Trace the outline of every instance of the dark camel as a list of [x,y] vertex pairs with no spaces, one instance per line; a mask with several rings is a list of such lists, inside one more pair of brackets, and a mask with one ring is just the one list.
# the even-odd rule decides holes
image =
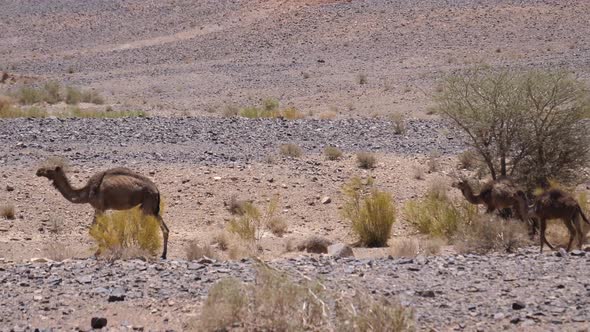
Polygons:
[[540,252],[543,253],[543,244],[546,243],[554,251],[554,247],[545,238],[546,224],[547,220],[554,219],[561,219],[567,227],[570,234],[570,237],[566,251],[570,251],[573,242],[576,236],[578,236],[578,247],[582,247],[584,236],[581,225],[580,218],[584,220],[588,225],[590,223],[584,214],[580,206],[574,197],[560,189],[549,189],[534,199],[534,204],[530,207],[528,212],[529,216],[537,219],[540,225]]
[[463,195],[470,203],[478,205],[482,204],[486,206],[486,213],[492,213],[497,209],[501,209],[510,208],[518,219],[522,221],[526,221],[529,225],[531,229],[529,233],[532,239],[536,231],[535,224],[528,219],[526,199],[521,195],[522,191],[519,190],[509,178],[501,178],[499,179],[490,181],[483,185],[478,195],[473,193],[473,189],[465,179],[452,184],[453,187],[460,189]]
[[46,166],[38,169],[36,176],[45,177],[52,181],[53,186],[70,202],[78,204],[90,204],[95,210],[93,226],[96,222],[97,216],[102,214],[107,210],[125,210],[140,205],[143,214],[155,216],[159,222],[163,235],[164,240],[162,258],[166,260],[169,231],[160,214],[160,194],[155,184],[149,179],[126,168],[115,168],[94,174],[84,187],[77,189],[72,187],[61,166]]

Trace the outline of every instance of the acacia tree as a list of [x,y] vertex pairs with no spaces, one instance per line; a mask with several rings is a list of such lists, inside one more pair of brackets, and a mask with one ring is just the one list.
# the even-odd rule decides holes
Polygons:
[[503,176],[514,176],[530,185],[543,183],[550,178],[565,180],[569,179],[579,167],[587,164],[590,151],[588,136],[588,127],[582,121],[588,114],[588,93],[584,83],[573,78],[564,72],[522,71],[496,70],[489,67],[477,67],[458,74],[452,75],[444,80],[441,91],[435,97],[438,112],[449,119],[467,135],[469,144],[479,155],[489,170],[493,179]]

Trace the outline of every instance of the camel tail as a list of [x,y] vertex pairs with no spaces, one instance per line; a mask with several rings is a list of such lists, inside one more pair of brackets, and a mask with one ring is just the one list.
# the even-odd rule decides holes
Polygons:
[[160,214],[160,194],[158,191],[157,197],[156,206],[154,210],[156,216],[159,216]]
[[590,222],[586,216],[585,215],[583,211],[579,205],[578,207],[578,211],[583,220],[588,224],[590,224]]

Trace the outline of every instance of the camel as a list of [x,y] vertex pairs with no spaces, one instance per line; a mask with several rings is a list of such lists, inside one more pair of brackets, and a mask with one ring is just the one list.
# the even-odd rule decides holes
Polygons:
[[525,221],[529,224],[531,229],[529,234],[532,238],[536,232],[536,225],[528,219],[526,200],[522,191],[518,189],[510,179],[506,178],[502,178],[487,182],[483,186],[478,194],[474,194],[473,190],[467,180],[463,180],[453,183],[452,187],[460,189],[463,195],[469,203],[478,205],[482,204],[486,206],[486,213],[492,213],[497,209],[501,209],[510,208],[519,220]]
[[[590,224],[589,220],[584,214],[580,206],[574,197],[562,190],[558,189],[549,189],[542,194],[536,197],[532,206],[530,206],[527,212],[529,216],[537,219],[540,225],[540,252],[543,253],[543,244],[546,243],[552,251],[554,248],[547,240],[545,236],[546,226],[547,219],[561,219],[567,227],[570,234],[568,245],[566,250],[569,252],[572,244],[576,236],[578,236],[578,244],[581,249],[584,236],[580,221],[580,217],[588,224]],[[524,196],[521,192],[519,195]]]
[[69,201],[76,204],[84,204],[88,203],[95,209],[95,213],[92,225],[96,223],[97,217],[107,210],[125,210],[140,205],[143,213],[156,217],[160,225],[164,240],[162,258],[166,260],[169,231],[160,214],[160,194],[155,184],[149,179],[126,168],[114,168],[94,174],[84,187],[77,189],[72,187],[62,167],[53,165],[39,168],[35,174],[40,177],[45,177],[52,181],[53,186]]

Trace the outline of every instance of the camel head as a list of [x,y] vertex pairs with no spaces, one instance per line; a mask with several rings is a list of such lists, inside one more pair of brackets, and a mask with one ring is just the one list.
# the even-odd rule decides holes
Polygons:
[[470,186],[467,180],[466,179],[462,179],[460,180],[456,181],[451,184],[451,187],[456,188],[462,191]]
[[59,172],[63,172],[63,170],[61,166],[49,166],[51,167],[44,166],[46,167],[42,167],[37,170],[36,175],[39,177],[45,177],[49,179],[50,180],[54,180],[56,176]]

